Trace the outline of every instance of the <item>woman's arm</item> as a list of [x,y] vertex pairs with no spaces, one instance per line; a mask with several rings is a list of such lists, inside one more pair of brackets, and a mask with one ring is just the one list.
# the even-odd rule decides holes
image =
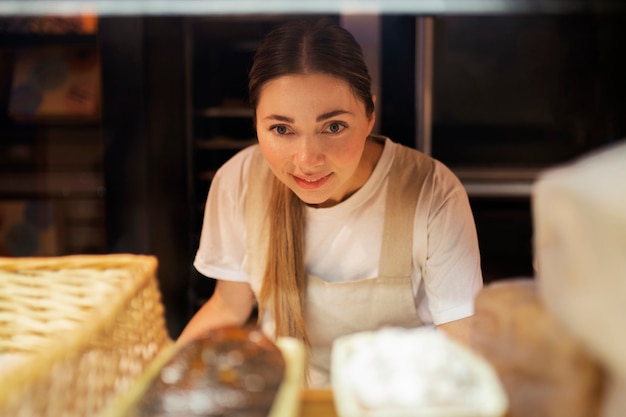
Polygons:
[[210,298],[191,319],[177,340],[177,343],[183,344],[198,338],[210,330],[221,327],[230,326],[240,326],[246,323],[254,306],[255,298],[248,282],[238,282],[222,280],[217,280],[216,286],[213,294]]
[[471,331],[473,316],[464,318],[456,320],[438,325],[436,327],[444,332],[453,339],[470,348],[471,340]]

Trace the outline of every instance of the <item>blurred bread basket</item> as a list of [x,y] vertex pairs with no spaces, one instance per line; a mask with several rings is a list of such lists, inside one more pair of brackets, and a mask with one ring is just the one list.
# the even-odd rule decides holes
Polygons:
[[151,256],[122,254],[118,255],[78,255],[49,258],[0,258],[0,417],[42,416],[61,417],[98,415],[133,386],[155,358],[173,343],[166,330],[163,306],[156,276],[157,260]]

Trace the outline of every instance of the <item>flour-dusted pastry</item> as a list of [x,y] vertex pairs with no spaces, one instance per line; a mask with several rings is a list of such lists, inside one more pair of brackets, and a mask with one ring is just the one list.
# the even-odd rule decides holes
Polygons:
[[484,287],[476,297],[472,339],[472,346],[494,365],[508,394],[510,405],[509,417],[541,416],[546,417],[593,417],[598,415],[602,391],[602,372],[598,363],[544,306],[538,295],[535,280],[528,278],[513,278],[492,283]]
[[386,328],[376,331],[359,333],[342,337],[334,342],[332,354],[332,385],[337,411],[340,417],[407,416],[420,417],[503,416],[507,407],[506,397],[494,371],[489,364],[469,349],[450,339],[443,333],[431,328]]

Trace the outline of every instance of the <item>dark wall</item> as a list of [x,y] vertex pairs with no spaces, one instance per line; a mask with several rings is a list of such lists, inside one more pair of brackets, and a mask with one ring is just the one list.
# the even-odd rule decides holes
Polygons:
[[159,261],[159,279],[170,334],[175,338],[187,321],[187,293],[190,265],[187,159],[185,60],[183,19],[169,18],[103,18],[99,30],[103,67],[103,110],[102,119],[105,150],[106,204],[108,253],[138,253],[155,255]]

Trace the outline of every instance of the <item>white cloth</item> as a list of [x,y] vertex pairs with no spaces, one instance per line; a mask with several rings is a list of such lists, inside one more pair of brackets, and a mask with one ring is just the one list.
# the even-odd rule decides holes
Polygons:
[[[420,320],[424,324],[440,324],[473,315],[473,298],[483,285],[478,244],[474,222],[466,193],[461,183],[452,172],[441,163],[437,162],[426,181],[427,195],[431,200],[429,213],[416,212],[416,216],[428,216],[427,262],[423,278],[418,259],[413,260],[413,292]],[[373,172],[364,186],[346,200],[330,208],[307,208],[306,245],[305,262],[308,273],[329,282],[364,279],[378,275],[388,174],[397,144],[386,138],[383,152]],[[242,150],[219,169],[212,183],[207,201],[202,234],[194,265],[199,272],[208,277],[235,281],[250,282],[244,267],[246,260],[246,236],[244,212],[248,170],[253,147]],[[421,240],[414,238],[414,245]]]

